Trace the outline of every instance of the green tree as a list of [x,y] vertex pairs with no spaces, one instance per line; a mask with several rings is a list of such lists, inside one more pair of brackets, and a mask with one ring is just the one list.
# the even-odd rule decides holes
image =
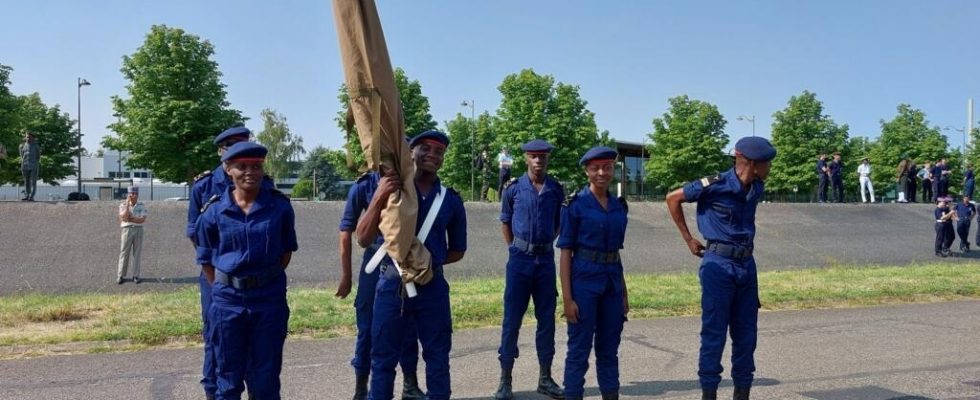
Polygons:
[[190,182],[197,173],[213,168],[219,161],[212,140],[215,135],[227,128],[244,122],[245,118],[226,101],[225,85],[220,82],[221,74],[213,58],[214,48],[210,42],[177,28],[155,25],[151,29],[141,47],[131,55],[123,57],[122,74],[130,82],[127,86],[128,98],[113,96],[112,101],[114,110],[121,120],[108,126],[118,135],[103,137],[103,144],[106,148],[131,152],[126,165],[135,168],[147,168],[153,170],[156,177],[171,182]]
[[67,113],[62,112],[57,105],[50,107],[44,104],[37,92],[26,96],[18,96],[19,103],[18,116],[20,130],[27,130],[35,133],[41,152],[39,176],[42,181],[54,185],[56,181],[70,175],[74,175],[76,166],[74,156],[77,145],[77,131],[73,130],[74,122]]
[[291,171],[289,162],[305,154],[302,137],[292,135],[284,116],[270,109],[265,109],[260,112],[264,123],[264,128],[256,137],[257,141],[268,149],[265,164],[265,172],[272,177],[274,182],[288,177]]
[[651,156],[645,165],[646,171],[646,179],[661,190],[670,190],[680,186],[686,182],[711,174],[726,170],[731,167],[731,160],[724,152],[724,148],[729,142],[728,136],[723,130],[727,123],[715,105],[703,101],[691,99],[686,95],[669,99],[670,108],[662,117],[653,120],[654,132],[648,135],[651,139],[648,149]]
[[[21,140],[21,136],[17,130],[16,113],[17,115],[18,102],[16,98],[9,89],[10,82],[10,76],[13,69],[7,65],[0,64],[0,145],[5,149],[8,154],[8,160],[17,156],[17,146]],[[12,168],[13,163],[9,161],[0,161],[0,185],[11,181],[7,179],[7,170]]]
[[300,181],[305,181],[309,183],[312,197],[314,179],[316,183],[316,193],[318,198],[325,199],[343,199],[346,194],[338,184],[342,178],[338,173],[335,163],[338,151],[331,150],[322,146],[318,146],[309,152],[309,156],[303,164],[299,173]]
[[[416,80],[409,79],[402,68],[396,68],[394,72],[395,82],[399,92],[400,100],[402,104],[405,126],[405,132],[408,137],[413,137],[428,130],[435,129],[437,124],[429,112],[430,107],[428,98],[422,94],[421,84]],[[346,167],[351,175],[357,176],[365,168],[366,163],[355,127],[347,128],[347,117],[349,110],[349,97],[346,84],[341,84],[338,96],[341,107],[335,118],[337,125],[346,135],[345,151],[350,155],[345,162]]]
[[294,185],[291,192],[290,197],[295,199],[300,198],[310,199],[314,196],[313,191],[313,185],[310,179],[304,178],[300,178]]
[[[918,165],[922,165],[926,161],[935,161],[942,158],[961,160],[958,152],[949,152],[947,137],[943,135],[938,127],[929,127],[925,113],[906,104],[900,104],[897,108],[898,114],[889,121],[881,120],[881,132],[876,144],[871,150],[869,157],[872,167],[872,181],[876,187],[887,188],[893,187],[897,181],[897,167],[900,161],[905,158],[915,159]],[[954,174],[950,184],[958,184],[957,174],[960,173],[958,164],[950,163]]]
[[966,162],[971,163],[975,168],[980,166],[980,128],[972,128],[970,135],[970,143],[965,150],[965,158]]
[[501,104],[497,111],[497,122],[494,126],[496,151],[506,147],[512,155],[516,155],[513,170],[517,176],[527,169],[519,147],[531,139],[542,139],[557,147],[551,157],[549,173],[560,181],[570,183],[576,186],[584,184],[587,180],[577,160],[591,147],[602,144],[607,145],[612,143],[607,132],[599,133],[593,113],[587,109],[587,102],[581,98],[578,86],[556,82],[551,75],[539,75],[531,69],[525,69],[519,73],[508,75],[498,88],[502,95]]
[[853,175],[847,171],[856,171],[856,164],[848,158],[848,124],[838,125],[824,111],[823,103],[818,100],[815,93],[805,91],[800,95],[791,97],[786,108],[773,114],[774,120],[772,127],[772,142],[777,151],[778,156],[773,160],[771,172],[766,182],[767,191],[787,193],[796,188],[801,192],[814,191],[819,178],[815,172],[816,161],[820,153],[828,153],[828,163],[831,159],[830,154],[841,151],[845,168],[843,172],[845,178]]
[[474,157],[479,158],[480,153],[485,150],[494,157],[495,153],[490,152],[494,140],[493,127],[495,118],[485,111],[474,121],[458,113],[455,119],[446,122],[447,135],[449,136],[451,144],[447,151],[443,167],[440,172],[440,176],[446,184],[464,192],[466,199],[476,198],[471,191],[471,180],[474,186],[472,191],[478,192],[483,186],[487,174],[496,174],[496,162],[489,162],[479,166],[484,168],[478,170]]

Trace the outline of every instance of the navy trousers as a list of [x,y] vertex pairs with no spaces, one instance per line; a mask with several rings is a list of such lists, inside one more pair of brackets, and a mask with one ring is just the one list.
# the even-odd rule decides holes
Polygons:
[[971,220],[959,220],[956,225],[956,231],[959,236],[960,240],[960,249],[963,250],[969,247],[969,235],[971,224]]
[[217,392],[216,364],[214,350],[214,346],[209,336],[210,328],[208,321],[208,313],[211,304],[212,288],[208,282],[202,270],[199,279],[203,328],[204,356],[202,370],[202,378],[200,381],[206,394],[213,395]]
[[[372,247],[365,249],[358,278],[358,287],[354,303],[357,332],[354,355],[351,364],[357,375],[367,375],[371,372],[372,327],[376,289],[380,273],[377,269],[372,275],[365,273],[364,268],[377,249]],[[399,361],[403,374],[417,374],[418,352],[417,333],[414,324],[409,323],[405,333],[401,356]]]
[[828,186],[829,178],[826,174],[820,174],[818,184],[818,202],[827,202],[827,190]]
[[759,303],[756,265],[753,257],[738,260],[727,258],[708,252],[704,256],[699,272],[699,278],[702,290],[702,316],[701,343],[698,373],[702,389],[716,390],[721,380],[722,367],[721,360],[726,340],[726,334],[730,334],[732,339],[732,367],[731,374],[735,385],[739,387],[748,387],[752,385],[755,369],[754,356],[757,340],[757,327]]
[[[601,273],[597,274],[579,275],[573,270],[572,277],[572,297],[578,307],[579,317],[577,323],[567,325],[568,341],[568,349],[565,363],[564,380],[565,393],[566,397],[583,396],[584,391],[585,375],[589,367],[589,358],[594,343],[595,348],[596,372],[600,393],[618,393],[620,387],[618,350],[625,320],[624,307],[624,289],[622,283],[622,267],[609,264],[595,264],[590,266],[600,268],[618,269],[619,274]],[[577,267],[573,259],[573,269]]]
[[555,312],[557,300],[556,273],[553,253],[535,256],[522,253],[511,247],[506,270],[504,297],[504,313],[500,347],[498,351],[501,369],[512,369],[515,359],[519,357],[519,350],[517,344],[523,318],[530,301],[533,297],[537,324],[535,341],[538,360],[542,364],[550,365],[555,355]]
[[[401,356],[407,330],[412,323],[416,326],[426,370],[427,400],[448,400],[451,394],[449,356],[452,343],[452,324],[448,282],[439,270],[427,285],[417,285],[418,295],[413,298],[403,297],[403,289],[400,277],[393,274],[386,274],[381,277],[377,287],[372,328],[372,363],[369,396],[370,400],[389,400],[393,398],[394,392],[395,367]],[[442,269],[434,265],[433,269]]]

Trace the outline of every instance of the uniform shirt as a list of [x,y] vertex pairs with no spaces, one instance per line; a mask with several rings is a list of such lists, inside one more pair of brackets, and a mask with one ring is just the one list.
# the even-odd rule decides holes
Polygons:
[[965,172],[964,177],[966,181],[971,181],[975,180],[974,174],[973,170],[969,169]]
[[933,178],[936,179],[943,180],[944,178],[942,175],[942,171],[945,169],[941,166],[936,165],[938,166],[934,166],[930,172],[931,173]]
[[[943,215],[949,212],[949,208],[947,207],[937,207],[934,212],[934,215],[937,222],[943,217]],[[948,223],[952,221],[950,220],[946,220],[948,221],[943,221],[943,223]]]
[[26,142],[21,144],[19,148],[21,159],[21,164],[22,168],[36,168],[39,162],[40,150],[38,144],[36,142]]
[[717,176],[717,181],[713,182],[708,178],[693,181],[683,186],[684,198],[686,202],[697,202],[697,221],[699,230],[705,239],[711,242],[721,242],[738,245],[751,246],[754,240],[755,230],[755,217],[757,205],[764,191],[764,183],[760,180],[753,181],[748,190],[743,190],[743,186],[733,168]]
[[224,273],[241,277],[256,275],[271,267],[280,267],[282,253],[296,251],[298,247],[295,229],[295,218],[293,209],[288,198],[273,190],[262,188],[247,214],[236,204],[231,193],[233,188],[229,187],[218,202],[209,207],[200,217],[196,227],[197,263],[201,265],[210,264]]
[[[442,266],[446,261],[449,251],[465,252],[467,247],[466,216],[462,198],[453,190],[447,188],[444,199],[427,237],[423,244],[432,256],[433,273],[442,275]],[[415,233],[418,234],[442,186],[439,179],[437,179],[430,192],[424,195],[417,189],[420,206]]]
[[592,193],[587,185],[571,199],[568,205],[561,209],[560,234],[556,246],[563,249],[585,249],[600,252],[613,252],[623,248],[627,223],[627,215],[626,210],[618,198],[608,195],[607,209],[603,209],[599,202]]
[[[368,208],[376,190],[380,180],[380,175],[376,171],[371,173],[365,174],[358,178],[354,185],[350,188],[345,206],[339,225],[339,231],[351,232],[355,231],[359,216]],[[383,236],[379,234],[375,242],[377,245],[383,243]]]
[[871,169],[870,164],[863,164],[863,163],[858,167],[857,171],[860,177],[867,177],[871,174]]
[[[188,216],[187,227],[185,233],[188,238],[194,238],[196,234],[196,223],[201,213],[201,208],[215,195],[220,196],[224,194],[228,188],[233,186],[231,179],[225,172],[223,165],[219,164],[210,174],[201,178],[194,182],[189,199]],[[267,189],[274,189],[275,187],[271,179],[265,176],[262,183],[262,188]]]
[[563,189],[557,181],[550,177],[546,177],[542,188],[539,193],[526,173],[505,189],[502,198],[500,220],[504,223],[510,225],[514,238],[518,238],[532,244],[551,244],[557,235],[561,212],[561,205],[565,197]]
[[825,164],[827,164],[825,160],[819,160],[819,158],[816,164],[815,171],[815,173],[819,176],[824,176],[825,174],[824,169],[827,165]]
[[[145,205],[143,202],[139,201],[132,205],[126,200],[119,205],[119,216],[121,217],[127,213],[131,214],[135,218],[147,217],[147,210]],[[120,221],[120,227],[137,226],[142,226],[142,223],[127,221]]]
[[829,164],[830,175],[835,178],[839,178],[841,174],[842,167],[842,163],[837,161],[834,161]]
[[964,204],[962,202],[958,202],[955,208],[956,212],[956,216],[962,221],[969,221],[977,211],[974,205],[970,203]]

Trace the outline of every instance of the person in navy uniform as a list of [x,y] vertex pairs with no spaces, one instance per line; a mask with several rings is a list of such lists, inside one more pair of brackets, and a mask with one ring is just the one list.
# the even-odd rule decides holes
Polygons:
[[957,203],[955,209],[956,231],[960,239],[960,250],[964,252],[970,252],[970,242],[968,237],[969,235],[972,218],[976,215],[976,208],[974,204],[972,204],[968,196],[962,196],[962,202]]
[[[219,164],[213,171],[205,171],[196,177],[190,193],[187,220],[186,235],[196,248],[196,227],[199,216],[209,207],[217,201],[220,197],[232,185],[231,178],[225,173],[223,165]],[[199,281],[204,339],[204,357],[201,383],[208,399],[212,399],[217,388],[215,372],[214,345],[208,339],[209,324],[207,318],[207,311],[210,305],[211,293],[211,285],[206,279],[202,270],[199,277]],[[218,134],[213,141],[218,149],[218,156],[221,157],[229,147],[236,143],[250,140],[251,133],[246,127],[232,127]]]
[[[753,379],[759,303],[756,264],[752,254],[754,246],[756,209],[776,151],[769,141],[760,137],[745,137],[735,144],[735,167],[720,174],[691,182],[668,194],[666,203],[672,219],[692,254],[702,258],[699,275],[702,292],[702,316],[701,343],[698,372],[703,400],[715,400],[722,371],[721,359],[728,332],[732,338],[732,376],[734,383],[734,400],[748,400]],[[703,244],[692,236],[685,221],[682,202],[697,202],[697,227],[708,244]]]
[[829,172],[826,160],[826,153],[821,153],[816,164],[815,171],[818,177],[818,202],[823,203],[827,202],[827,192],[829,177]]
[[921,181],[922,191],[922,202],[925,203],[931,201],[936,201],[933,197],[933,190],[932,167],[930,162],[926,161],[924,167],[920,169],[917,175]]
[[953,219],[956,213],[950,206],[951,199],[944,197],[937,198],[937,206],[934,211],[936,236],[934,249],[936,256],[945,257],[949,256],[950,252],[950,247],[954,239]]
[[[353,400],[362,400],[367,398],[369,377],[371,368],[371,337],[375,289],[379,278],[378,272],[366,273],[365,267],[383,242],[383,237],[379,235],[369,247],[365,248],[358,277],[358,288],[354,302],[357,333],[353,357],[351,363],[355,373],[355,386]],[[351,257],[352,235],[356,228],[359,216],[366,210],[378,186],[380,175],[374,171],[361,176],[350,189],[339,226],[339,246],[341,257],[341,281],[335,296],[339,298],[346,298],[350,293],[352,284]],[[408,329],[401,357],[399,361],[403,374],[403,382],[402,399],[424,399],[424,394],[418,386],[417,374],[418,354],[417,335],[413,324]]]
[[938,202],[938,199],[946,196],[945,189],[945,183],[948,182],[945,172],[946,170],[945,165],[945,160],[941,159],[931,168],[932,182],[933,202]]
[[833,160],[828,167],[831,181],[834,198],[834,201],[838,203],[844,203],[844,187],[842,177],[843,166],[840,153],[833,153]]
[[971,199],[972,200],[975,189],[975,182],[974,169],[972,164],[968,164],[965,172],[964,173],[964,178],[963,183],[964,187],[964,191],[963,195]]
[[214,345],[217,382],[216,400],[239,399],[247,381],[250,398],[280,400],[280,376],[284,343],[287,336],[289,313],[286,296],[287,279],[285,272],[293,254],[298,248],[295,230],[295,216],[289,199],[280,192],[263,186],[263,165],[267,149],[257,143],[239,142],[227,149],[222,157],[226,173],[234,183],[221,197],[201,215],[196,226],[197,260],[212,288],[212,297],[207,319],[210,325],[209,337]]
[[560,249],[560,273],[564,310],[567,321],[568,346],[564,374],[565,398],[569,400],[583,399],[585,378],[593,345],[595,345],[596,373],[603,400],[618,400],[620,387],[618,350],[624,325],[629,310],[627,289],[619,251],[623,246],[627,224],[627,205],[624,199],[612,197],[608,189],[614,176],[614,165],[617,154],[612,148],[598,146],[587,151],[578,163],[584,167],[589,184],[580,191],[567,197],[561,212],[560,233],[557,244]]
[[524,315],[533,297],[537,324],[535,340],[539,367],[537,392],[555,399],[564,399],[564,393],[551,376],[551,369],[555,351],[555,316],[557,293],[553,243],[557,236],[564,191],[559,182],[547,174],[549,161],[553,146],[542,140],[532,140],[522,146],[528,170],[526,174],[505,184],[502,195],[500,219],[502,223],[502,234],[509,253],[505,276],[504,311],[500,346],[498,350],[501,369],[500,383],[493,399],[513,399],[512,386],[512,371],[515,359],[519,356],[517,342]]
[[[405,287],[396,268],[386,259],[377,285],[372,326],[371,372],[369,400],[392,399],[396,365],[400,356],[409,326],[414,323],[423,350],[422,355],[426,365],[426,398],[430,400],[449,400],[451,392],[449,362],[449,354],[451,347],[452,325],[448,282],[444,276],[443,267],[463,259],[466,248],[466,217],[462,199],[458,193],[442,185],[438,176],[450,140],[443,132],[427,131],[411,139],[409,144],[415,164],[415,187],[419,200],[419,210],[416,228],[417,234],[430,212],[437,213],[430,231],[422,243],[431,254],[432,280],[424,285],[416,285],[417,297],[407,297]],[[365,214],[357,224],[356,233],[359,246],[368,247],[375,241],[379,233],[380,214],[391,194],[400,190],[401,177],[388,173],[382,177]],[[437,202],[442,202],[437,210],[432,209]]]

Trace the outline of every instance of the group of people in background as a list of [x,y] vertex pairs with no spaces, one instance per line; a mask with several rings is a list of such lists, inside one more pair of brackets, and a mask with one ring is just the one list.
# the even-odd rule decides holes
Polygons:
[[[933,163],[927,161],[923,167],[917,166],[914,160],[906,157],[899,163],[896,174],[898,203],[917,203],[917,188],[921,187],[921,202],[934,202],[949,196],[950,178],[952,171],[947,159],[941,159]],[[843,180],[842,176],[843,164],[840,153],[834,153],[831,160],[827,161],[827,154],[819,154],[814,171],[818,177],[818,202],[823,203],[830,201],[840,203],[845,202]],[[857,169],[861,199],[863,203],[876,203],[876,198],[872,178],[872,167],[868,158],[863,158]],[[974,166],[970,164],[965,167],[963,182],[963,195],[973,199],[975,188]],[[827,188],[832,188],[832,199],[828,199]]]
[[[935,226],[936,236],[934,249],[937,257],[948,257],[951,253],[951,247],[957,234],[960,239],[959,250],[965,253],[970,251],[970,243],[969,236],[972,219],[977,216],[976,206],[971,202],[971,198],[964,195],[961,201],[953,205],[953,199],[949,197],[942,197],[937,200],[937,206],[934,212],[936,221]],[[980,226],[976,236],[978,248],[980,246]]]

